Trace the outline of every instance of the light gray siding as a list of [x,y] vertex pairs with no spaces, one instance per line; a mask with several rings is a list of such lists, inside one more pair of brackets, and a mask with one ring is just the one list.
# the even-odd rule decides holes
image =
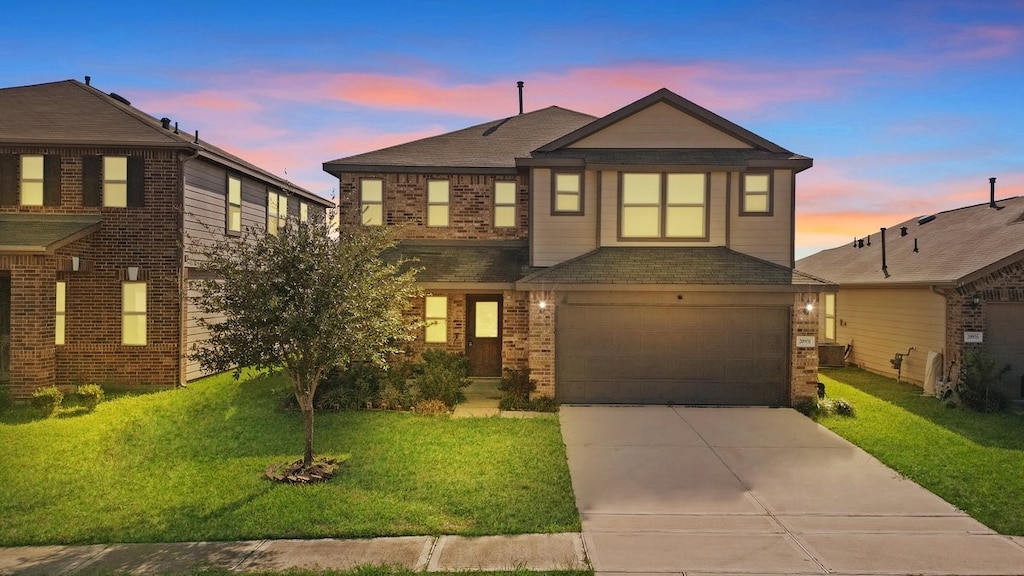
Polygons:
[[551,169],[533,169],[532,178],[532,200],[533,220],[531,224],[531,265],[536,266],[551,266],[597,248],[597,231],[598,193],[597,172],[587,171],[584,175],[584,215],[561,215],[555,216],[551,214]]
[[793,215],[794,173],[790,170],[775,170],[773,175],[772,216],[750,215],[740,216],[740,173],[731,173],[731,200],[730,217],[731,221],[729,247],[739,252],[788,267],[792,267],[794,251],[792,231]]

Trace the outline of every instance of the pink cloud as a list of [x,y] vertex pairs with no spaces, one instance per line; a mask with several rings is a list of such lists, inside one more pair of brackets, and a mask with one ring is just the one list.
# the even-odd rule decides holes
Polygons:
[[943,40],[943,48],[950,56],[962,60],[991,60],[1019,54],[1024,42],[1024,32],[1019,28],[1011,26],[989,25],[980,25],[965,28],[953,34],[948,38]]

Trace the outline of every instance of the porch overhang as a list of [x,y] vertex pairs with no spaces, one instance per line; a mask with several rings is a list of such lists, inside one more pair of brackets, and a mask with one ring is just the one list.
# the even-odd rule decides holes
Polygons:
[[0,254],[52,255],[58,249],[95,232],[100,228],[103,217],[99,214],[54,214],[32,213],[0,213]]

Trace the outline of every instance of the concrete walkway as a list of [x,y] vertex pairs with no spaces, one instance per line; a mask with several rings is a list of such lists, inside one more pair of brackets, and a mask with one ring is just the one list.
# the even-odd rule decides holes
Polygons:
[[993,575],[1024,574],[1024,540],[999,535],[926,490],[896,474],[868,454],[793,410],[760,408],[607,407],[562,406],[560,417],[587,553],[596,573],[775,574]]

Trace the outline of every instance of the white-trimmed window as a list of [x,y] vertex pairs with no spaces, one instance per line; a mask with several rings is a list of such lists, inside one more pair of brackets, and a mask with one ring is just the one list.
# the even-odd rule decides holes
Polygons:
[[552,215],[581,215],[583,211],[583,181],[582,174],[577,172],[565,173],[554,172],[553,176],[552,191]]
[[496,181],[494,187],[494,228],[512,228],[516,226],[516,206],[517,186],[516,182],[506,181]]
[[309,216],[308,213],[308,203],[304,202],[305,201],[300,201],[299,206],[299,221],[303,223],[308,223]]
[[706,236],[707,175],[702,173],[623,173],[621,179],[620,237],[624,239],[702,239]]
[[122,283],[122,344],[130,346],[143,346],[147,344],[147,333],[146,329],[147,315],[147,283],[142,281],[127,281]]
[[427,190],[427,226],[434,227],[442,227],[449,226],[450,216],[450,183],[446,180],[429,180]]
[[21,155],[21,192],[20,203],[24,206],[42,206],[44,203],[44,156],[40,155]]
[[227,187],[226,231],[230,232],[240,232],[242,227],[241,220],[242,209],[241,196],[241,182],[240,178],[233,176],[228,176]]
[[744,173],[743,178],[741,209],[741,214],[762,215],[772,215],[772,186],[771,175],[767,173]]
[[428,343],[447,343],[447,296],[425,296],[425,312],[424,316],[425,324],[425,341]]
[[360,201],[361,223],[366,226],[375,226],[382,225],[384,221],[383,214],[383,181],[379,179],[362,179],[360,182]]
[[65,345],[66,314],[66,283],[59,280],[56,284],[55,328],[55,345]]
[[103,173],[102,184],[103,206],[108,207],[127,207],[128,193],[128,158],[121,156],[103,156]]
[[267,232],[273,235],[277,235],[278,231],[287,226],[288,202],[287,195],[273,191],[268,191],[267,212]]
[[836,295],[833,293],[824,293],[824,337],[829,340],[835,340],[836,336]]

